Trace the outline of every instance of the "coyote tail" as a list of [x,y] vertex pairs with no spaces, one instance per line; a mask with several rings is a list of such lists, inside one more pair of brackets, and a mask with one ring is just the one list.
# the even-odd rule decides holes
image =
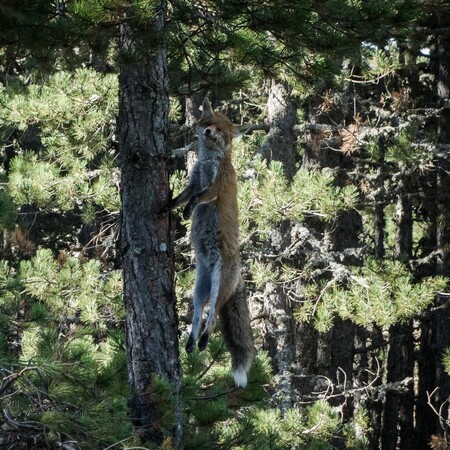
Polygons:
[[221,319],[224,339],[231,354],[233,376],[236,386],[244,388],[247,384],[249,371],[255,354],[255,350],[253,345],[249,311],[246,299],[246,291],[244,281],[241,277],[235,292],[229,300],[221,309],[219,313]]

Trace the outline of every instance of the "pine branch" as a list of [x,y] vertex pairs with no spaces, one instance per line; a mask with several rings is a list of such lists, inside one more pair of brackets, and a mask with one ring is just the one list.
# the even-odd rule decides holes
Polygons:
[[198,380],[202,379],[206,374],[212,367],[217,360],[219,355],[220,355],[222,348],[224,347],[224,343],[222,341],[222,343],[219,348],[218,348],[216,353],[213,357],[210,363],[202,373],[198,376]]
[[197,142],[196,141],[192,141],[183,147],[176,148],[171,150],[171,155],[173,158],[177,158],[184,157],[187,153],[192,151],[196,151],[197,146]]
[[344,382],[341,384],[336,384],[332,382],[330,378],[323,376],[318,376],[318,378],[324,378],[328,384],[324,391],[316,392],[312,392],[313,395],[306,395],[301,397],[302,399],[298,404],[309,404],[314,403],[319,399],[329,400],[335,398],[347,397],[355,395],[355,393],[362,393],[362,397],[370,396],[373,398],[385,397],[387,393],[393,393],[400,396],[409,394],[413,383],[413,377],[407,377],[402,380],[393,382],[385,383],[377,385],[381,378],[381,368],[377,359],[378,367],[377,372],[371,382],[365,386],[347,388],[347,377],[344,371],[340,367],[339,369],[344,375]]
[[123,444],[128,441],[132,440],[135,437],[131,436],[121,440],[105,448],[104,450],[110,450],[118,446]]
[[31,421],[27,421],[21,422],[12,418],[7,409],[5,407],[2,411],[2,413],[5,423],[8,426],[12,429],[17,430],[25,430],[23,429],[32,430],[42,430],[45,428],[42,426],[37,422]]
[[198,400],[196,401],[205,400],[212,400],[220,397],[227,396],[239,389],[241,389],[239,387],[235,387],[230,390],[220,393],[208,396],[199,396],[191,398],[190,400]]
[[0,396],[16,381],[23,376],[25,372],[32,371],[37,371],[40,369],[36,366],[31,366],[33,367],[26,367],[16,373],[12,373],[6,377],[3,378],[2,383],[0,386]]
[[450,403],[450,398],[447,398],[438,408],[433,404],[432,399],[439,389],[437,386],[431,393],[426,392],[427,396],[427,403],[430,407],[435,415],[438,417],[440,426],[444,432],[447,432],[450,427],[450,420],[448,417],[446,418],[445,410],[448,410],[448,406]]

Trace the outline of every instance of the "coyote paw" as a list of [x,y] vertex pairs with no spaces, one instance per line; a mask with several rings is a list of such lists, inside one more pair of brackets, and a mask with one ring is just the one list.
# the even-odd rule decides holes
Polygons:
[[170,201],[157,213],[158,217],[161,217],[167,214],[172,210],[174,205],[173,205],[171,201]]
[[191,353],[194,350],[195,346],[195,342],[192,336],[193,335],[190,335],[187,342],[185,349],[187,353]]
[[184,209],[183,212],[183,216],[184,220],[188,220],[191,216],[194,208],[194,206],[189,203],[188,203]]
[[198,347],[200,351],[204,351],[206,349],[209,339],[209,333],[210,332],[206,331],[201,335],[198,345]]

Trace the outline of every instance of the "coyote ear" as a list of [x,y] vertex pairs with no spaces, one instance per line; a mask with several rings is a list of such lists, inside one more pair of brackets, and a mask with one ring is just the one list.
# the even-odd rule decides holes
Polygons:
[[232,130],[233,136],[234,137],[242,136],[242,135],[246,134],[251,126],[248,124],[236,125],[238,124],[233,124]]
[[202,104],[202,110],[201,119],[206,119],[212,117],[214,114],[208,99],[209,98],[205,97]]

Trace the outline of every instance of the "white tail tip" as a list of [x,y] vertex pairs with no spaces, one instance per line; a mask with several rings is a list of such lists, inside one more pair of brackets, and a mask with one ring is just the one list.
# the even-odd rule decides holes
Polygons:
[[247,383],[247,372],[244,368],[240,367],[240,368],[233,370],[233,376],[235,384],[238,387],[242,387],[242,388],[246,387]]

